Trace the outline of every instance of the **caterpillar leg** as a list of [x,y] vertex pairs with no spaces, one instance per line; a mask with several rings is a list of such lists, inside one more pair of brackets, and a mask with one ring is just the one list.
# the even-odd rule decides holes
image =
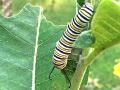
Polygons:
[[49,74],[49,80],[53,80],[51,78],[51,75],[55,68],[55,66],[53,66],[53,67]]

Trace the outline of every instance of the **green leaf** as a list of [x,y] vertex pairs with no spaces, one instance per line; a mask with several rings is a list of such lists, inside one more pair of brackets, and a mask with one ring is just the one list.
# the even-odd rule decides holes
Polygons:
[[38,25],[37,21],[41,11],[41,9],[37,7],[31,7],[31,5],[26,5],[23,9],[19,14],[10,18],[6,18],[2,16],[0,16],[0,63],[1,61],[0,66],[0,89],[3,90],[30,90],[32,86],[32,67],[33,61],[34,51],[36,36],[36,32]]
[[[106,1],[107,0],[102,0],[93,18],[92,23],[92,31],[96,39],[96,41],[93,45],[92,47],[95,49],[88,58],[88,62],[86,63],[89,63],[95,60],[93,59],[101,53],[108,48],[109,48],[115,45],[120,43],[120,39],[119,41],[120,35],[120,23],[119,25],[120,21],[120,17],[119,19],[120,15],[120,8],[119,10],[120,6],[119,1],[114,0],[110,0]],[[114,11],[114,13],[112,12],[110,11]]]
[[[2,16],[0,16],[0,60],[0,70],[1,74],[0,81],[0,89],[3,90],[29,90],[33,89],[35,84],[35,86],[36,90],[68,90],[68,86],[69,84],[67,83],[63,74],[60,70],[56,69],[55,70],[52,75],[52,80],[48,79],[49,74],[53,66],[52,61],[52,57],[56,42],[58,41],[66,27],[67,26],[61,25],[55,25],[52,23],[46,20],[46,19],[42,14],[42,8],[37,7],[33,7],[29,4],[28,3],[18,15],[8,18],[6,18]],[[74,59],[70,57],[71,61]],[[71,76],[72,77],[74,72],[73,71]],[[77,66],[73,67],[76,68],[76,67]]]
[[[118,86],[119,86],[120,82],[120,78],[117,77],[113,74],[114,70],[114,64],[115,66],[118,62],[119,64],[119,60],[117,61],[116,59],[120,59],[120,44],[116,44],[118,45],[115,45],[107,49],[100,54],[95,58],[95,62],[91,65],[90,72],[91,72],[90,75],[92,78],[97,78],[101,81],[98,82],[103,85],[105,85],[99,90],[111,90],[113,87]],[[111,82],[110,84],[109,82],[110,82]],[[108,82],[109,84],[108,86]]]
[[[103,49],[101,48],[105,48],[120,42],[119,37],[120,39],[120,23],[119,25],[120,21],[120,17],[119,19],[120,15],[120,9],[119,9],[120,7],[119,0],[118,1],[116,0],[102,0],[96,12],[92,21],[92,32],[94,33],[96,40],[96,42],[93,47]],[[115,12],[112,12],[113,11]]]
[[[37,90],[53,90],[57,88],[60,88],[57,90],[66,90],[68,87],[65,80],[64,76],[60,73],[60,72],[61,71],[56,69],[52,76],[53,80],[49,80],[48,77],[50,71],[53,65],[51,61],[52,60],[53,48],[55,48],[55,45],[57,41],[58,40],[65,29],[65,26],[56,26],[50,22],[47,21],[42,15],[42,9],[38,7],[33,7],[30,5],[26,5],[21,12],[17,15],[10,18],[5,18],[1,16],[0,17],[0,63],[0,70],[1,74],[0,81],[0,89],[3,90],[29,90],[34,89],[34,84],[36,89]],[[37,45],[39,46],[37,50]]]
[[87,30],[89,31],[85,31],[81,33],[76,41],[75,40],[74,46],[78,48],[84,48],[91,47],[91,45],[95,43],[95,38],[91,31],[92,30]]
[[[48,76],[53,66],[52,61],[53,50],[54,50],[56,42],[58,41],[66,27],[67,26],[57,26],[50,22],[46,20],[44,16],[42,16],[42,9],[38,7],[33,7],[30,5],[26,5],[23,9],[18,15],[8,18],[6,18],[2,16],[0,16],[0,63],[0,70],[1,74],[0,81],[0,89],[3,90],[30,90],[34,85],[34,79],[35,77],[35,82],[36,90],[56,90],[56,88],[59,90],[67,90],[68,88],[68,83],[67,85],[64,75],[59,71],[61,70],[55,69],[55,70],[52,75],[52,80],[48,80]],[[36,47],[36,41],[38,37],[37,45],[38,43],[38,50]],[[35,53],[35,50],[37,50],[37,53]]]
[[52,74],[51,76],[52,80],[51,79],[50,81],[48,77],[51,70],[53,66],[52,61],[53,52],[57,41],[58,41],[61,36],[63,32],[64,29],[65,31],[65,26],[59,26],[53,25],[53,24],[49,22],[44,19],[43,21],[42,19],[40,30],[40,34],[39,41],[40,39],[39,45],[38,52],[39,50],[38,54],[38,58],[36,68],[37,68],[36,73],[36,90],[57,90],[55,89],[60,90],[67,90],[68,88],[68,84],[67,84],[63,74],[61,73],[59,69],[55,69]]
[[[77,67],[74,75],[72,80],[72,84],[73,84],[71,88],[71,90],[77,90],[80,86],[82,82],[84,74],[88,66],[94,61],[96,57],[100,55],[100,53],[101,53],[108,48],[120,43],[120,28],[119,30],[120,26],[120,17],[119,19],[120,15],[120,4],[119,0],[102,0],[97,9],[92,21],[92,22],[91,26],[92,25],[91,29],[93,34],[94,34],[96,40],[94,44],[93,43],[92,48],[94,48],[93,52],[85,59],[81,66],[79,64]],[[115,12],[112,12],[113,11]]]
[[[1,74],[0,81],[0,89],[3,90],[31,90],[31,87],[34,88],[33,86],[35,85],[36,90],[68,90],[68,83],[66,83],[64,75],[57,68],[52,74],[52,80],[49,80],[48,77],[49,73],[53,67],[52,60],[53,51],[55,47],[56,42],[58,41],[66,27],[67,26],[62,26],[56,25],[46,20],[44,16],[41,14],[42,12],[41,8],[37,7],[32,7],[31,5],[27,5],[19,14],[10,18],[5,18],[1,16],[0,17],[0,63],[0,70]],[[92,25],[92,29],[95,35],[97,41],[96,42],[93,46],[97,51],[94,52],[89,59],[84,62],[81,67],[82,72],[84,72],[89,64],[90,64],[94,57],[98,54],[108,46],[116,45],[119,40],[119,35],[116,31],[116,25],[119,32],[119,13],[118,15],[119,9],[119,5],[115,3],[118,1],[112,1],[110,0],[107,2],[103,0],[99,6],[99,7],[93,19]],[[106,30],[106,29],[114,34],[110,37],[110,41],[108,41],[97,34],[96,36],[96,32],[97,32]],[[108,32],[106,31],[105,32],[101,34],[108,38],[110,34],[105,34]],[[115,13],[109,13],[111,9],[115,11]],[[104,20],[109,23],[104,23],[103,24]],[[112,5],[114,7],[108,7]],[[101,16],[101,12],[102,14],[104,16]],[[115,14],[116,16],[113,15]],[[108,18],[110,19],[105,19]],[[38,44],[38,49],[37,47]]]

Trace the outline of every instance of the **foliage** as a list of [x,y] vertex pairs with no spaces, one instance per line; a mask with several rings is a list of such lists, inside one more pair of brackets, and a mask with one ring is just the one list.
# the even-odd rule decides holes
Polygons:
[[[26,5],[23,9],[19,14],[9,18],[5,18],[2,16],[0,16],[0,58],[0,70],[1,74],[0,81],[0,89],[3,90],[30,90],[32,86],[33,76],[32,72],[34,63],[36,65],[35,80],[36,90],[68,90],[68,81],[67,84],[63,73],[59,72],[61,71],[56,68],[52,75],[52,80],[49,80],[48,77],[50,71],[53,66],[52,61],[52,57],[53,51],[55,47],[56,42],[58,41],[66,27],[65,25],[55,25],[51,22],[47,20],[43,15],[42,9],[38,7],[33,7],[30,5]],[[71,54],[69,58],[69,62],[66,68],[68,75],[72,80],[72,85],[71,90],[75,90],[79,89],[81,83],[83,82],[82,79],[86,70],[91,63],[95,61],[91,66],[90,71],[90,76],[100,79],[100,83],[104,86],[100,88],[96,87],[93,89],[98,90],[98,89],[103,90],[113,89],[111,88],[118,86],[120,82],[117,77],[113,75],[113,67],[116,63],[114,60],[119,57],[120,50],[119,46],[120,30],[119,32],[120,24],[120,16],[119,11],[120,13],[119,7],[120,9],[119,1],[113,0],[102,0],[98,7],[92,20],[91,27],[91,31],[86,31],[82,33],[74,45],[75,49]],[[41,4],[46,8],[44,13],[47,18],[57,24],[66,24],[74,16],[75,12],[75,4],[73,1],[69,1],[69,5],[67,0],[66,1],[57,3],[57,0],[54,9],[51,5],[51,2],[48,2],[48,6]],[[22,7],[24,5],[28,2],[31,2],[28,0],[22,0],[18,1],[14,0],[13,9],[17,13]],[[36,34],[38,34],[37,30],[39,30],[39,34],[38,43],[39,46],[37,51],[37,55],[36,57],[34,51],[36,44]],[[82,59],[81,63],[78,63],[80,58],[79,56],[81,48],[84,48],[83,55],[84,60]],[[87,57],[89,50],[88,46],[94,48],[94,51]],[[43,2],[38,0],[32,1],[32,3],[38,5],[40,4],[35,2]],[[88,74],[85,74],[85,84],[87,80]],[[106,83],[111,82],[111,86]],[[35,59],[37,59],[36,64],[35,63]],[[68,15],[68,12],[72,14]],[[19,5],[20,1],[22,3]],[[50,9],[47,8],[51,7]],[[110,11],[115,11],[113,12]]]
[[[59,90],[65,90],[68,88],[68,84],[66,84],[65,78],[59,70],[55,70],[53,75],[52,76],[53,80],[52,81],[48,79],[48,76],[50,71],[52,67],[53,66],[51,62],[52,58],[52,54],[55,47],[55,45],[57,41],[60,37],[64,30],[65,30],[66,26],[57,26],[50,22],[46,20],[44,16],[42,16],[42,9],[41,9],[38,7],[33,7],[30,5],[26,5],[23,9],[18,15],[8,18],[1,16],[0,17],[1,18],[0,23],[1,30],[0,31],[1,36],[0,38],[1,44],[0,49],[0,57],[1,57],[0,61],[2,62],[0,65],[0,72],[2,72],[0,80],[2,80],[0,84],[1,84],[2,88],[1,86],[0,89],[8,90],[6,89],[10,88],[10,90],[16,90],[18,88],[24,90],[28,90],[31,88],[32,80],[32,73],[33,67],[34,61],[33,63],[34,51],[35,43],[37,31],[37,27],[38,28],[40,32],[38,42],[39,46],[38,51],[38,56],[36,56],[37,60],[36,67],[36,82],[35,80],[36,89],[41,90],[39,89],[46,90],[53,90],[57,88],[59,88]],[[9,85],[6,88],[6,84]],[[22,78],[19,78],[19,74],[20,76]],[[8,83],[10,83],[12,84],[7,84]],[[40,22],[37,21],[41,20],[40,21]],[[43,51],[45,52],[40,52]],[[47,85],[48,87],[45,86]],[[40,28],[39,26],[40,24]],[[28,80],[29,78],[29,82]]]
[[54,4],[53,2],[52,4],[52,0],[13,0],[13,11],[14,13],[18,13],[21,9],[26,3],[30,3],[34,5],[39,5],[43,7],[44,7],[44,12],[43,12],[45,16],[46,16],[48,20],[52,21],[53,23],[60,24],[64,25],[65,24],[69,21],[70,21],[73,16],[74,16],[76,7],[75,5],[75,1],[73,0],[55,0]]
[[0,16],[0,63],[0,73],[1,71],[0,78],[0,89],[3,90],[29,90],[31,89],[32,79],[32,66],[33,62],[34,50],[36,35],[36,31],[38,16],[39,9],[31,7],[30,5],[27,5],[19,15],[10,18],[6,18],[2,16]]
[[[98,55],[104,51],[102,50],[104,50],[119,43],[119,36],[120,38],[119,31],[120,33],[119,28],[120,25],[118,24],[120,21],[120,19],[118,19],[120,16],[119,11],[120,5],[116,3],[119,3],[119,1],[106,0],[102,0],[98,7],[96,12],[93,18],[92,22],[92,26],[91,28],[93,33],[94,33],[96,40],[95,44],[92,47],[95,49],[87,58],[82,64],[83,65],[78,65],[76,69],[76,71],[73,77],[71,90],[77,90],[81,84],[84,73],[87,67],[93,62],[96,57],[96,56],[100,56]],[[111,10],[115,12],[113,14],[111,11]],[[110,7],[111,6],[113,7]],[[116,22],[118,23],[115,23]]]

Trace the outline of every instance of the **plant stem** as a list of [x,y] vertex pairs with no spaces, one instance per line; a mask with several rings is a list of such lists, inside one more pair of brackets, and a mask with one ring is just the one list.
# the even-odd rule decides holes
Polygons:
[[84,66],[86,65],[81,65],[79,64],[76,69],[75,73],[72,79],[71,84],[72,84],[70,90],[79,90],[81,84],[83,79],[84,74],[87,68],[87,67]]
[[94,59],[99,51],[100,50],[97,50],[93,51],[89,57],[85,60],[82,62],[80,63],[82,64],[78,64],[75,72],[73,77],[71,81],[71,85],[72,83],[70,90],[79,90],[79,89],[81,86],[82,81],[86,70],[89,65],[94,61]]

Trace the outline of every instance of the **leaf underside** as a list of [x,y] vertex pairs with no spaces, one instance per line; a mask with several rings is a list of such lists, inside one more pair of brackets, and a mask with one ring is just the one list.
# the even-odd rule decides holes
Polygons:
[[0,90],[31,90],[32,85],[32,66],[34,53],[34,49],[36,36],[36,32],[37,22],[40,10],[39,8],[35,7],[33,7],[29,4],[28,3],[18,15],[9,18],[5,18],[2,16],[0,16],[0,74]]

